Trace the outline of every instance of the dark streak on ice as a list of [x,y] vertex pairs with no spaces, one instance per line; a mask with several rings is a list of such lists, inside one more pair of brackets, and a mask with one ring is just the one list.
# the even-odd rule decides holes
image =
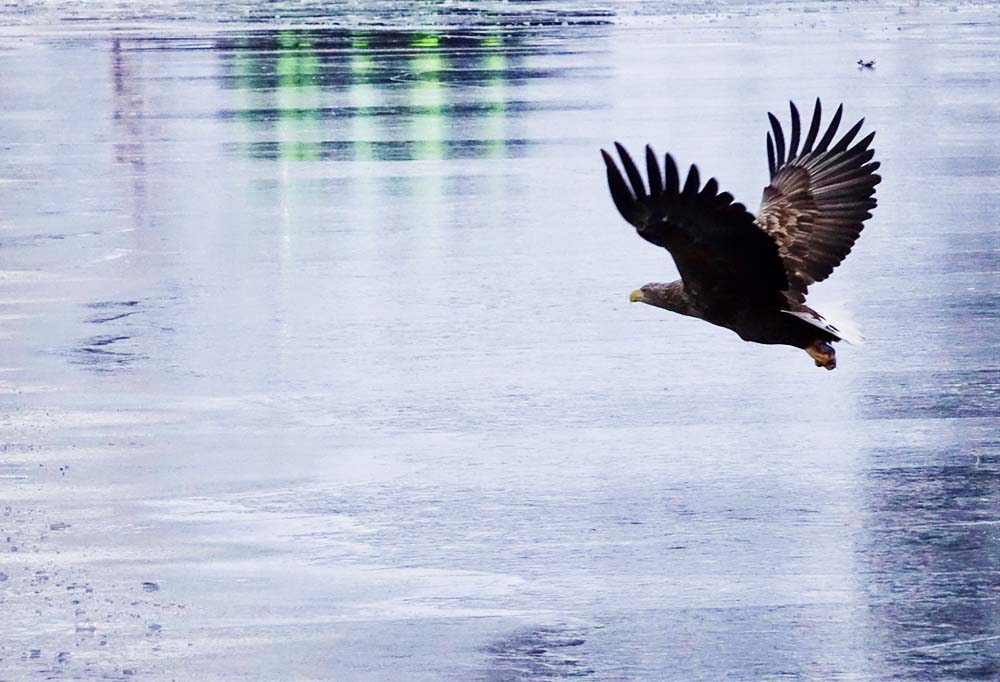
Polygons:
[[486,648],[491,659],[489,672],[484,675],[483,682],[514,682],[522,680],[559,680],[592,677],[596,671],[586,665],[584,654],[579,648],[587,641],[580,636],[579,631],[556,628],[541,628],[536,630],[519,632]]

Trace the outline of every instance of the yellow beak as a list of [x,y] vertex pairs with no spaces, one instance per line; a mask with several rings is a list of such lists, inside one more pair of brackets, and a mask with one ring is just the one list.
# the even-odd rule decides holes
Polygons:
[[631,292],[629,299],[631,303],[642,301],[643,297],[641,290],[638,289]]

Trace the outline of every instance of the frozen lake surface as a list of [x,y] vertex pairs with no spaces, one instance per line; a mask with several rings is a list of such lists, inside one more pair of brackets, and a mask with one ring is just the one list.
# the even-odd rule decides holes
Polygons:
[[[990,4],[902,3],[873,12],[864,3],[669,5],[654,12],[630,3],[443,3],[396,4],[392,11],[347,3],[332,17],[316,3],[179,3],[20,3],[0,13],[0,680],[487,680],[990,680],[1000,678],[1000,324],[1000,70],[1000,11]],[[615,141],[672,152],[756,210],[766,178],[765,113],[818,97],[878,131],[879,206],[850,257],[809,299],[822,311],[849,308],[870,342],[841,348],[836,372],[819,371],[801,350],[749,345],[721,328],[626,301],[634,287],[675,277],[668,255],[637,238],[611,205],[598,149]]]

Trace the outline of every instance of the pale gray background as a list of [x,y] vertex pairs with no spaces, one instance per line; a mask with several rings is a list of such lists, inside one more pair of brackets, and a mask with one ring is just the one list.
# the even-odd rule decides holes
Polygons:
[[[318,3],[56,3],[7,4],[0,18],[0,680],[670,680],[975,680],[1000,676],[997,254],[1000,207],[1000,11],[986,3],[761,3],[757,4],[479,3],[339,4],[325,14]],[[807,109],[816,95],[876,130],[880,204],[851,257],[810,299],[832,317],[849,308],[870,343],[840,349],[838,370],[823,372],[799,349],[746,345],[728,331],[626,301],[635,286],[675,277],[667,254],[638,239],[612,208],[597,148],[616,140],[671,152],[756,209],[766,177],[766,111],[786,117],[790,97]],[[875,71],[859,71],[857,59],[877,59]]]

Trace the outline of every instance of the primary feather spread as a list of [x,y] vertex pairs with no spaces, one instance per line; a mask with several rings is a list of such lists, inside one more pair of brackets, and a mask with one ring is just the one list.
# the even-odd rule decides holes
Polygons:
[[801,127],[798,109],[790,103],[791,129],[787,147],[783,129],[774,114],[768,114],[773,132],[766,135],[770,179],[756,218],[727,192],[721,192],[714,177],[702,185],[697,167],[692,164],[683,183],[674,159],[667,153],[662,171],[655,153],[647,145],[645,159],[648,187],[634,161],[620,144],[615,143],[624,171],[624,177],[610,154],[602,150],[612,197],[621,215],[647,240],[670,251],[682,279],[668,284],[648,284],[633,293],[631,299],[702,319],[733,330],[749,342],[790,345],[806,349],[818,365],[832,370],[837,364],[831,343],[845,339],[845,335],[804,303],[808,286],[827,278],[850,251],[876,204],[874,188],[880,180],[871,144],[874,132],[854,143],[863,123],[863,118],[834,143],[842,116],[841,105],[821,136],[822,107],[817,99],[810,125],[800,150]]

